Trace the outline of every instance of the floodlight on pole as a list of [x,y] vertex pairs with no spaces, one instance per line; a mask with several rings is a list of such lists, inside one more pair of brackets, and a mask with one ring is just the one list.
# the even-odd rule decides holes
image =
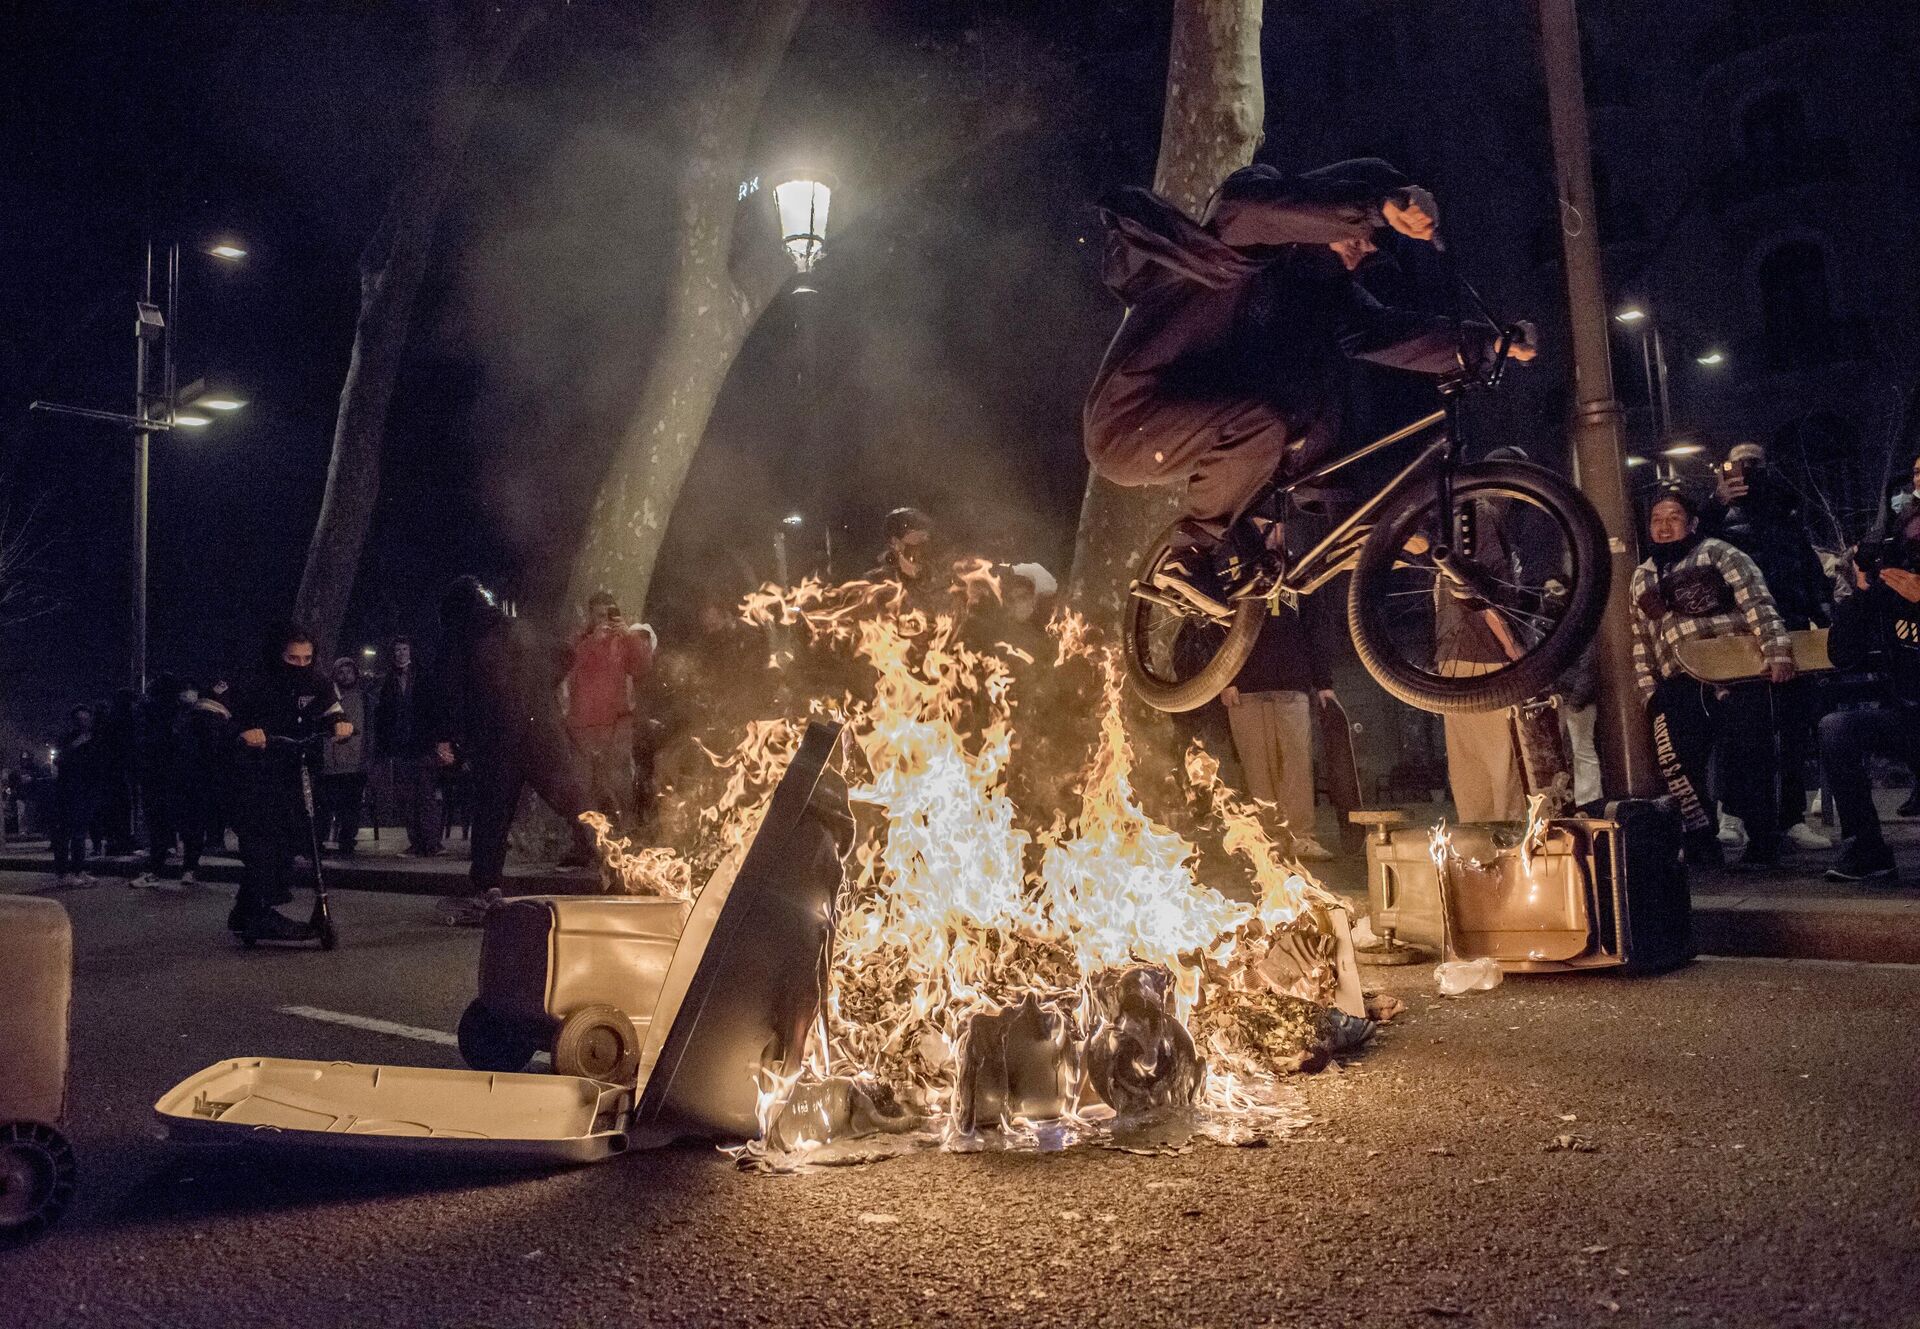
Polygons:
[[1633,325],[1644,321],[1647,317],[1645,310],[1635,306],[1630,306],[1621,310],[1614,315],[1615,321],[1625,325]]
[[1704,366],[1717,366],[1725,362],[1727,357],[1722,350],[1715,348],[1695,357],[1697,364]]
[[832,190],[831,182],[809,174],[796,174],[773,185],[778,222],[783,244],[802,275],[811,273],[824,250]]
[[797,528],[803,524],[803,515],[797,512],[786,515],[782,520],[784,525],[791,528]]
[[245,258],[248,251],[241,247],[229,241],[223,241],[209,247],[206,251],[209,255],[229,261],[237,261]]
[[1705,450],[1702,444],[1688,442],[1683,442],[1674,444],[1664,449],[1662,455],[1672,458],[1679,458],[1697,455]]

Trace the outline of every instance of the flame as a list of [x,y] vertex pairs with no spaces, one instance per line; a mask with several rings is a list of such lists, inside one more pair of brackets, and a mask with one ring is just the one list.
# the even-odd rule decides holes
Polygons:
[[[846,719],[849,785],[859,831],[843,896],[824,1014],[807,1054],[814,1073],[877,1076],[930,1115],[949,1111],[956,1091],[957,1051],[971,1014],[1011,1008],[1033,993],[1077,1008],[1083,1037],[1091,1021],[1089,981],[1102,970],[1139,960],[1166,966],[1176,978],[1175,1013],[1183,1019],[1213,991],[1274,987],[1259,965],[1286,945],[1305,955],[1328,910],[1345,907],[1280,853],[1253,805],[1220,782],[1218,763],[1196,746],[1177,773],[1222,829],[1228,855],[1246,868],[1247,899],[1231,899],[1198,880],[1196,844],[1146,813],[1136,788],[1135,756],[1123,720],[1124,676],[1116,651],[1097,642],[1084,619],[1063,611],[1047,626],[1056,646],[1052,661],[1012,645],[978,646],[974,607],[999,595],[999,582],[987,564],[959,567],[950,612],[913,607],[899,586],[862,582],[761,588],[742,601],[742,621],[789,635],[798,657],[852,657],[872,679],[869,691],[813,703]],[[1049,670],[1090,669],[1099,681],[1098,723],[1077,784],[1077,807],[1045,826],[1034,825],[1009,794],[1008,766],[1022,750],[1021,706],[1044,707]],[[702,748],[724,785],[701,817],[701,844],[686,861],[708,867],[744,850],[776,778],[795,749],[802,728],[793,722],[755,720],[725,753]],[[1210,1039],[1203,1105],[1246,1111],[1273,1099],[1274,1074],[1218,1037]],[[620,877],[633,889],[650,886],[669,871],[658,859],[619,844]],[[759,1078],[762,1128],[771,1127],[800,1077]]]

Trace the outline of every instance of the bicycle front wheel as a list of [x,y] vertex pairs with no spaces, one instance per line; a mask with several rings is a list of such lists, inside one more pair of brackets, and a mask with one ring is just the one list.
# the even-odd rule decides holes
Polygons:
[[[1361,662],[1389,693],[1415,707],[1442,714],[1500,709],[1548,692],[1593,640],[1605,607],[1611,575],[1604,529],[1591,503],[1566,480],[1541,467],[1519,461],[1462,466],[1454,475],[1453,510],[1442,524],[1432,488],[1414,486],[1382,516],[1364,543],[1352,576],[1348,615],[1351,634]],[[1444,545],[1454,553],[1452,569],[1440,566],[1433,554]]]

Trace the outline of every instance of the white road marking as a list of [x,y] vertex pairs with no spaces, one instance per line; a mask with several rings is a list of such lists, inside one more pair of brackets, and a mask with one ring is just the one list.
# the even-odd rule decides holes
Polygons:
[[278,1013],[351,1027],[443,1046],[458,1047],[456,1036],[438,1030],[398,1023],[375,1018],[298,1005],[276,1007]]
[[[376,1018],[298,1005],[275,1007],[277,1013],[350,1027],[447,1047],[458,1047],[456,1035],[433,1029],[388,1021]],[[543,1050],[534,1054],[530,1065],[550,1065],[550,1055]]]

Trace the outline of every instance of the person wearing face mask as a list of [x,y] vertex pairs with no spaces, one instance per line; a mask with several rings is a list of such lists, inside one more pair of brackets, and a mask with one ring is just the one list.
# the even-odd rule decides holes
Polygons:
[[903,505],[889,512],[883,522],[884,545],[879,562],[865,574],[864,580],[878,586],[898,588],[901,609],[938,612],[948,588],[945,579],[934,574],[934,531],[932,519],[922,510]]
[[290,901],[294,857],[307,850],[307,815],[302,796],[299,762],[317,760],[307,750],[268,745],[270,737],[300,740],[323,734],[341,742],[354,735],[332,680],[316,666],[313,635],[298,623],[285,623],[268,634],[258,675],[236,691],[232,720],[239,739],[241,885],[227,926],[248,940],[297,941],[309,936],[307,925],[283,915],[274,907]]
[[[1791,643],[1761,572],[1751,558],[1729,544],[1700,533],[1697,505],[1677,488],[1658,496],[1648,516],[1649,556],[1634,572],[1631,587],[1634,673],[1652,724],[1656,761],[1681,812],[1687,861],[1694,864],[1718,864],[1723,857],[1707,793],[1707,765],[1716,743],[1726,746],[1726,802],[1750,829],[1743,864],[1769,867],[1779,860],[1773,689],[1794,677]],[[1678,648],[1682,642],[1750,633],[1759,642],[1764,662],[1764,679],[1722,687],[1696,681],[1679,665]]]
[[[1095,472],[1118,486],[1185,484],[1184,513],[1176,549],[1161,567],[1165,586],[1213,612],[1253,586],[1264,542],[1275,548],[1277,537],[1240,520],[1275,473],[1311,470],[1337,446],[1348,358],[1438,375],[1489,359],[1500,339],[1492,326],[1383,306],[1352,277],[1384,227],[1419,241],[1436,241],[1437,209],[1432,195],[1383,160],[1358,158],[1292,177],[1262,164],[1229,175],[1198,223],[1149,190],[1125,189],[1104,200],[1103,280],[1128,307],[1089,392],[1083,416],[1084,445]],[[1508,348],[1518,361],[1534,358],[1530,338]]]

